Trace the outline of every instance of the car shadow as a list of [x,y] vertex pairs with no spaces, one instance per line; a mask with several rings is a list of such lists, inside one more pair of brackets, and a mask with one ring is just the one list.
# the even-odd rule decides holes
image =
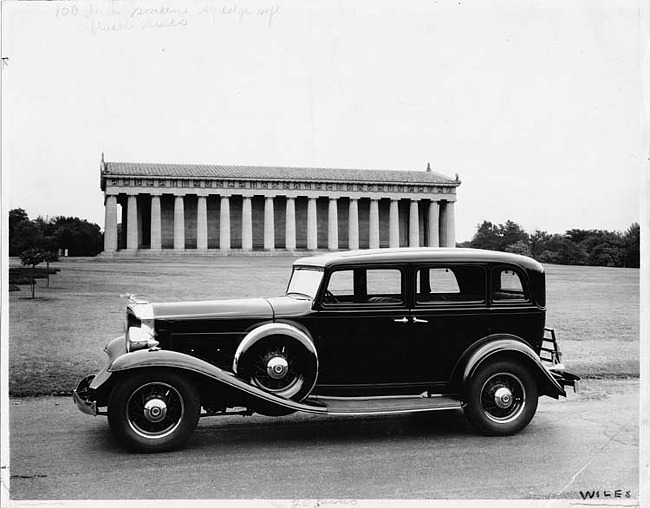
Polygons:
[[248,420],[242,418],[237,421],[228,420],[224,417],[217,417],[210,421],[206,418],[199,424],[189,445],[202,447],[214,444],[223,447],[224,442],[231,443],[236,442],[237,447],[246,444],[255,445],[261,443],[298,443],[306,445],[311,444],[382,441],[396,437],[403,439],[418,439],[424,437],[451,437],[475,434],[461,411],[443,411],[445,412],[420,413],[397,415],[350,416],[293,415],[282,417],[254,417]]
[[[270,417],[255,415],[251,417],[231,416],[203,417],[182,451],[203,450],[218,446],[222,454],[229,448],[236,449],[243,447],[283,447],[293,444],[302,446],[332,444],[387,442],[396,438],[415,441],[425,438],[457,438],[478,437],[461,410],[390,415],[356,416],[331,416],[296,414],[280,417]],[[89,437],[84,449],[92,453],[102,453],[119,457],[135,454],[117,441],[106,425],[105,430],[82,434]],[[181,450],[157,454],[156,456],[179,453]]]

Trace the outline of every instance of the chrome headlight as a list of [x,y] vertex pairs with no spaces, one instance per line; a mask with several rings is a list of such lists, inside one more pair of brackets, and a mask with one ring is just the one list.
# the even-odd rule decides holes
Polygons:
[[127,352],[129,352],[141,349],[155,347],[160,343],[155,339],[153,308],[149,303],[136,303],[128,306],[127,313],[126,346]]

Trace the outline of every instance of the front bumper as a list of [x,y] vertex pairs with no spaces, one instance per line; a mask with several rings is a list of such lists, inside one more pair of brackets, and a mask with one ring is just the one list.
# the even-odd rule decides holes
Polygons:
[[95,375],[90,375],[81,380],[73,391],[73,401],[81,412],[94,416],[98,414],[96,403],[94,400],[90,400],[89,395],[89,389],[91,383],[95,377]]
[[109,369],[114,360],[125,353],[125,337],[121,336],[114,339],[107,344],[103,351],[108,355],[108,360],[104,367],[96,374],[87,376],[81,380],[73,391],[73,400],[75,404],[83,413],[95,416],[98,415],[106,415],[107,413],[99,410],[96,397],[103,391],[104,397],[99,397],[105,400],[105,392],[111,375]]

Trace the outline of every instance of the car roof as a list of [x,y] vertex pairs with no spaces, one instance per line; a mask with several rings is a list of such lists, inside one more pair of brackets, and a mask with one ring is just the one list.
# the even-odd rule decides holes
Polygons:
[[544,271],[542,265],[533,259],[525,256],[503,252],[466,248],[456,248],[418,247],[416,248],[393,248],[371,249],[335,252],[308,257],[299,258],[294,262],[294,266],[305,266],[326,268],[342,265],[359,265],[369,263],[411,263],[434,262],[457,263],[490,263],[495,264],[504,263],[518,266],[525,269],[540,272]]

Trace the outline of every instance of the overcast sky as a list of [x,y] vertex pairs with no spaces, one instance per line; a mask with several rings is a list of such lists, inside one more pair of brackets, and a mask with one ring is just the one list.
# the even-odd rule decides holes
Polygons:
[[425,170],[428,161],[436,172],[461,177],[457,207],[457,240],[469,240],[482,220],[517,222],[530,232],[537,228],[558,233],[573,228],[623,230],[638,219],[639,172],[645,157],[640,128],[643,50],[637,1],[560,0],[528,1],[423,1],[397,2],[256,0],[252,2],[155,2],[3,3],[3,57],[9,57],[3,70],[3,167],[9,208],[23,207],[31,216],[74,215],[104,225],[103,197],[99,187],[99,162],[103,151],[107,161],[269,165],[316,167]]

